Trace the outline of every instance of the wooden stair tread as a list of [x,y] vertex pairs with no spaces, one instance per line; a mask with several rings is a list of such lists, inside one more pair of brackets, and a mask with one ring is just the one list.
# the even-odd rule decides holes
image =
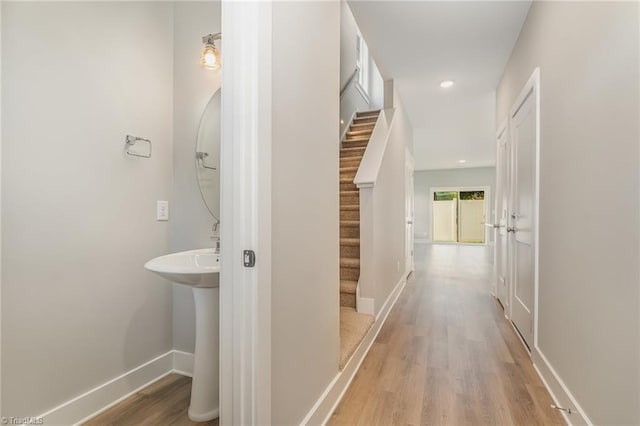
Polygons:
[[340,167],[340,172],[358,171],[358,167],[356,166],[352,166],[348,167]]
[[341,177],[339,181],[341,183],[353,183],[353,178],[343,178]]
[[341,258],[340,261],[340,265],[341,267],[352,268],[359,268],[360,266],[360,260],[355,258]]
[[350,125],[350,129],[354,128],[361,129],[365,128],[369,128],[373,129],[375,127],[375,123],[353,123]]
[[356,294],[357,285],[357,281],[345,280],[340,280],[340,293]]
[[340,238],[340,245],[347,246],[359,246],[360,244],[360,239],[358,238]]
[[340,226],[345,226],[352,227],[359,226],[360,222],[359,220],[341,220],[340,222]]
[[355,195],[359,194],[359,190],[341,190],[340,193],[340,195]]
[[340,205],[340,210],[345,211],[352,211],[359,210],[359,205],[355,204],[351,204],[353,205]]
[[363,151],[367,148],[365,147],[356,147],[352,148],[341,148],[341,151],[344,152],[350,152]]
[[354,136],[347,135],[343,141],[354,142],[362,142],[367,141],[370,139],[370,135],[363,135],[357,134],[359,135],[352,135]]
[[347,137],[352,136],[368,136],[372,134],[373,129],[364,129],[360,130],[350,130],[346,132]]

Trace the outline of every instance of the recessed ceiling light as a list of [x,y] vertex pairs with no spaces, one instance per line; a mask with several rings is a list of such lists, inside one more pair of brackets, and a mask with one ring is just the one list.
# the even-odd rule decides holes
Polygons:
[[458,161],[460,163],[465,163],[468,161],[463,159]]
[[450,80],[445,80],[440,83],[440,87],[443,88],[449,88],[453,86],[454,84],[454,82]]

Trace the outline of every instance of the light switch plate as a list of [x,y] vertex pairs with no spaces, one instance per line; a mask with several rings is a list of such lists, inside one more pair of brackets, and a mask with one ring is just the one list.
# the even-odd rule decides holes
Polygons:
[[169,219],[169,202],[167,201],[158,200],[157,203],[157,215],[156,220],[161,221],[168,221]]

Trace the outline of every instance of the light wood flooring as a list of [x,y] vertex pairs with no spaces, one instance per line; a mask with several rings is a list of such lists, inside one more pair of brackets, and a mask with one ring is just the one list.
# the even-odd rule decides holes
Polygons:
[[492,248],[480,246],[440,245],[416,245],[415,271],[392,311],[346,394],[328,424],[335,425],[553,425],[564,424],[561,414],[550,407],[552,400],[534,370],[529,356],[512,327],[504,317],[502,308],[489,292],[492,275]]
[[187,413],[190,399],[191,385],[191,379],[177,374],[170,374],[87,422],[84,426],[128,426],[147,425],[151,426],[168,425],[189,425],[218,426],[218,419],[208,422],[195,423],[189,420]]

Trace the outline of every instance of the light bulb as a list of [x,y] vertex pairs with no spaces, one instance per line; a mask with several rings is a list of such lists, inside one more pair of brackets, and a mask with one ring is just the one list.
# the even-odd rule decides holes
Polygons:
[[220,60],[220,56],[219,52],[213,44],[206,44],[203,50],[201,58],[201,63],[205,68],[215,70],[219,69],[221,66]]

